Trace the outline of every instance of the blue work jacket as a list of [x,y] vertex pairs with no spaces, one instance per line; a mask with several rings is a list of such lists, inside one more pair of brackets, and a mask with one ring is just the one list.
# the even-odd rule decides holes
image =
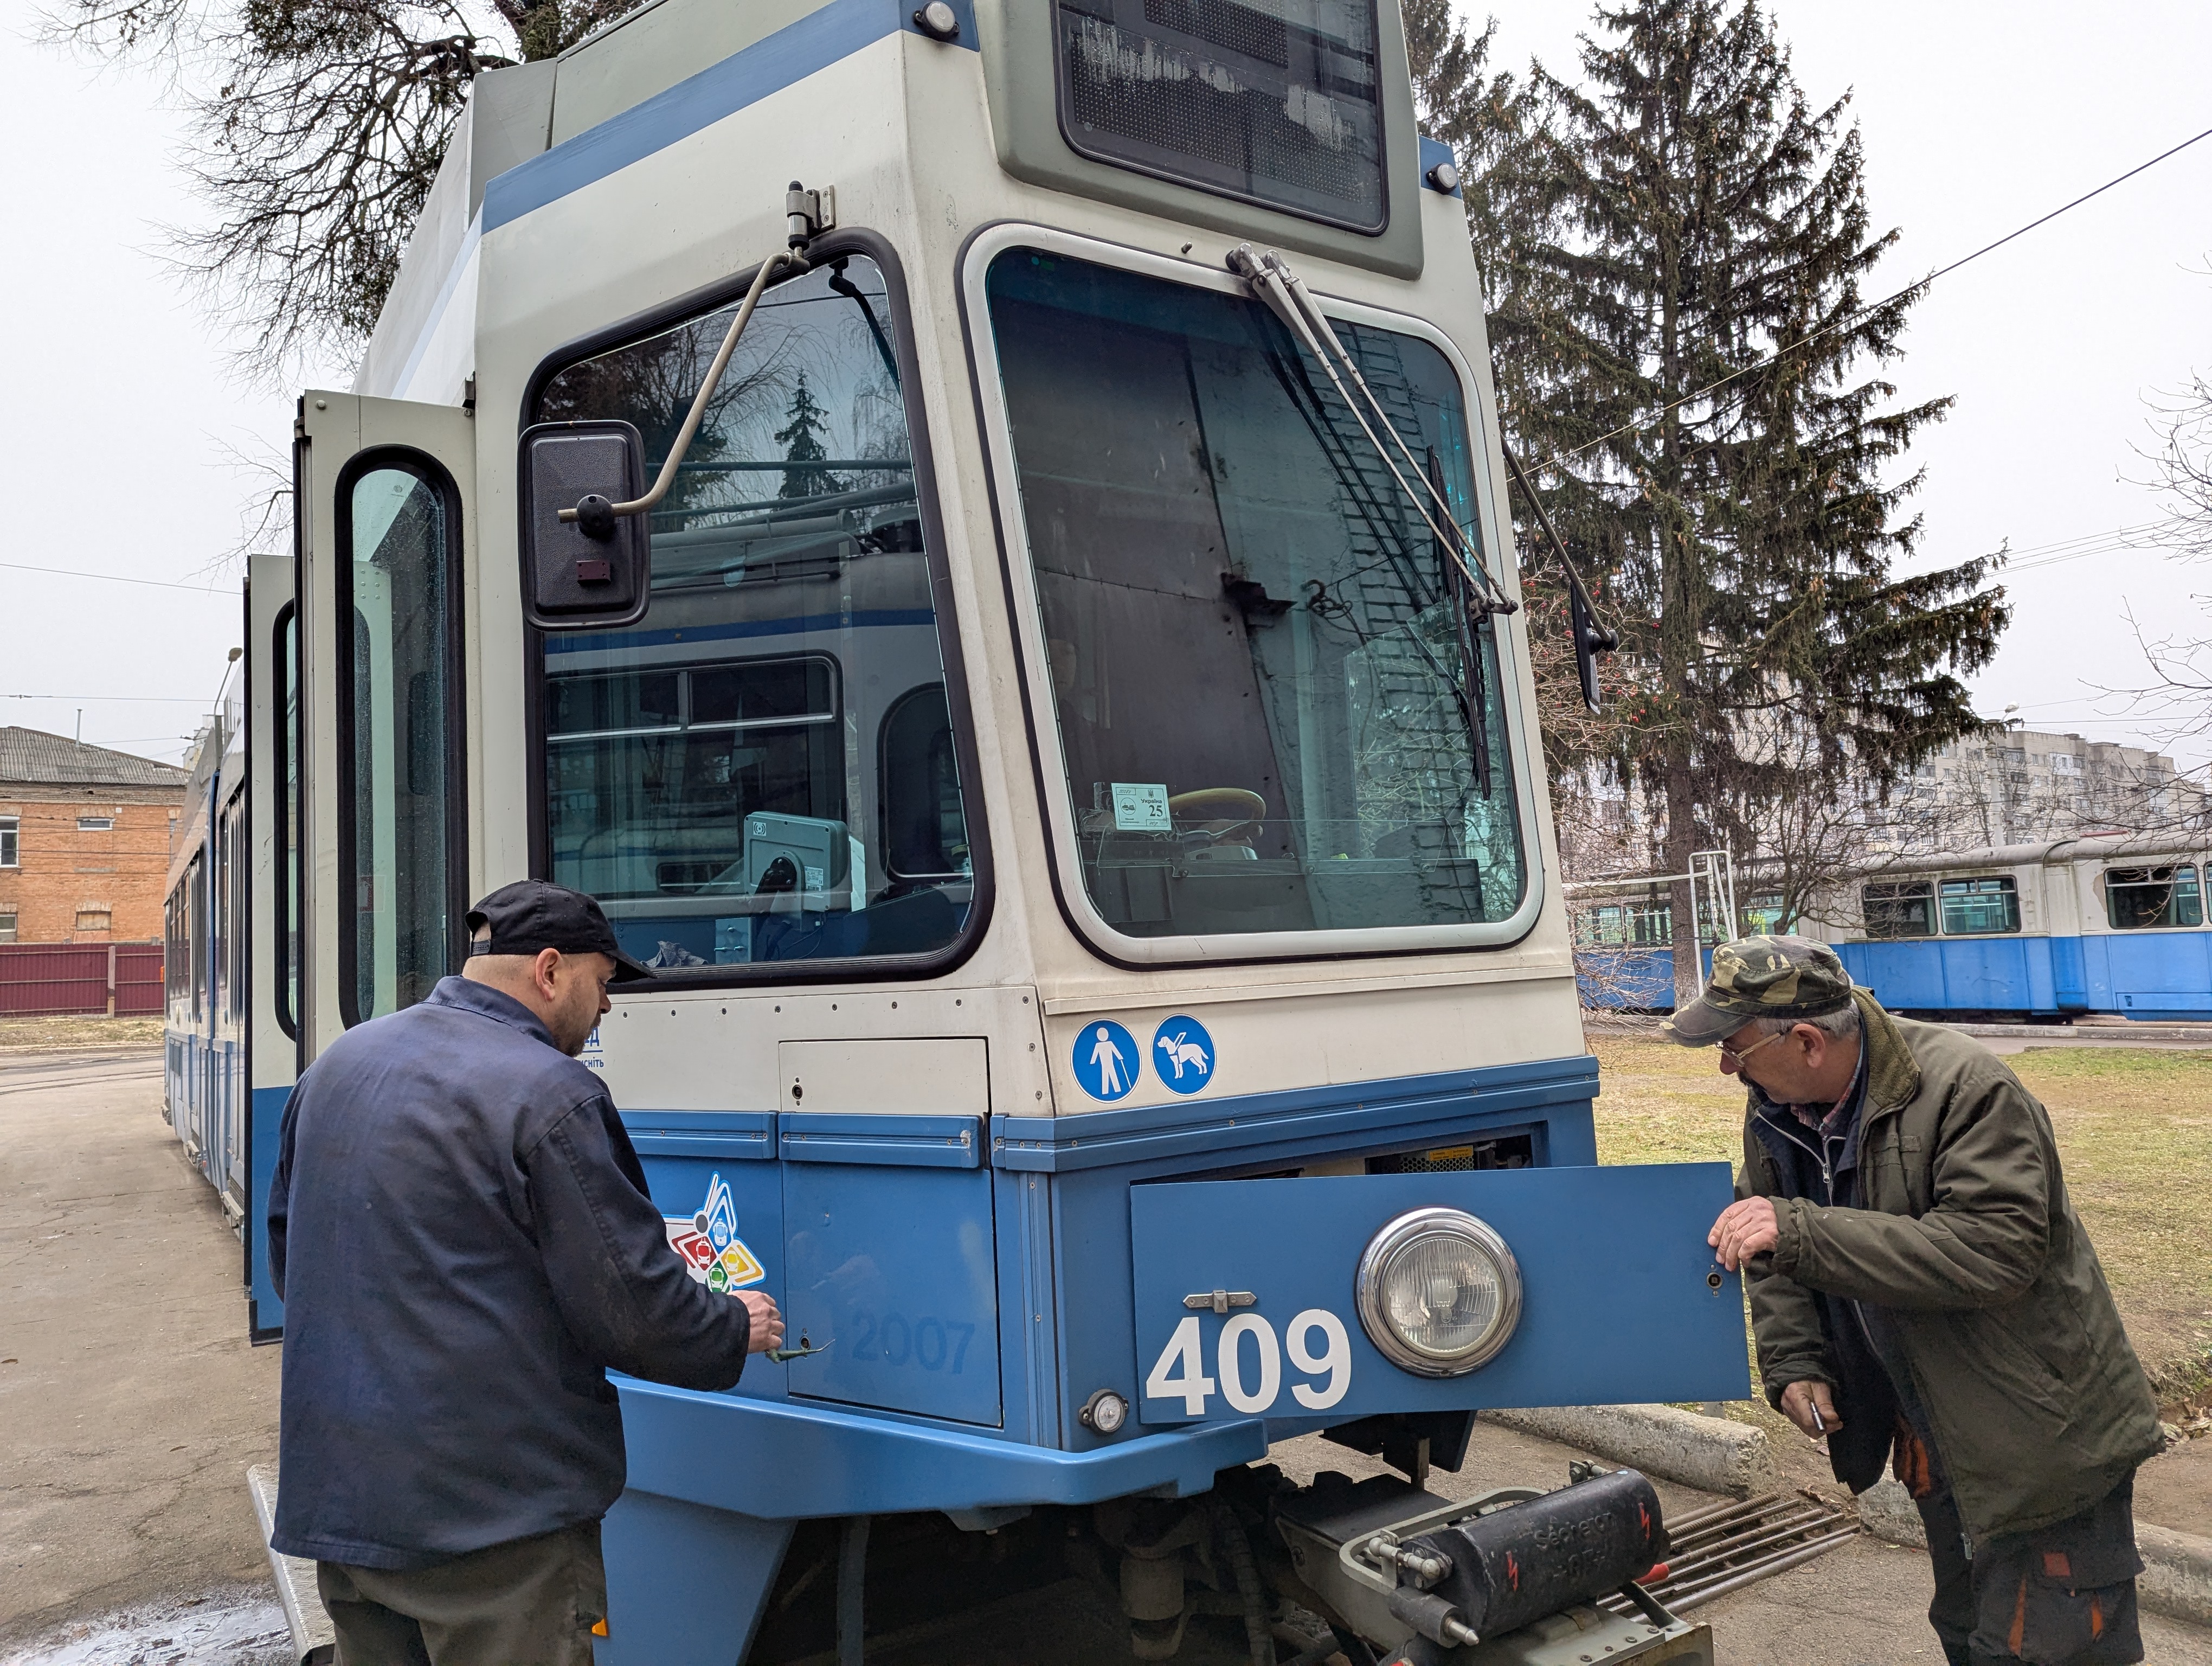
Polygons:
[[285,1111],[268,1216],[270,1274],[285,1305],[278,1511],[272,1542],[286,1554],[372,1568],[410,1569],[600,1517],[625,1485],[623,1431],[608,1369],[682,1387],[719,1391],[738,1382],[749,1346],[744,1304],[696,1282],[669,1243],[634,1149],[598,1074],[556,1049],[543,1024],[519,1002],[484,985],[448,976],[421,1003],[352,1029],[326,1049],[295,1088]]

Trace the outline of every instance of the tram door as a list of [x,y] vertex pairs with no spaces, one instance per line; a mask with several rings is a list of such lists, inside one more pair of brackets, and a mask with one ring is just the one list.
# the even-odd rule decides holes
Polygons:
[[243,1000],[244,1125],[239,1139],[239,1180],[249,1335],[258,1342],[281,1335],[283,1309],[269,1275],[264,1223],[269,1182],[276,1159],[282,1114],[296,1074],[299,1000],[301,714],[293,557],[255,555],[249,559],[246,594],[246,879],[232,894],[246,893],[245,919],[232,927],[246,933],[246,973]]
[[473,542],[474,421],[463,409],[313,392],[302,398],[296,471],[304,526],[298,541],[302,836],[301,980],[298,1063],[302,1069],[343,1030],[413,1004],[461,963],[468,874],[463,672],[464,552]]

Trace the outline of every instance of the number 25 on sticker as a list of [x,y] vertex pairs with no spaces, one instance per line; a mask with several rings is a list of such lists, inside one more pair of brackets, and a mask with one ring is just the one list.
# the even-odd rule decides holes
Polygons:
[[[1267,1412],[1279,1395],[1283,1353],[1270,1322],[1255,1313],[1231,1316],[1221,1329],[1214,1360],[1220,1393],[1233,1410],[1248,1414]],[[1321,1384],[1293,1383],[1291,1394],[1302,1408],[1316,1411],[1330,1408],[1341,1400],[1350,1386],[1351,1353],[1346,1327],[1336,1315],[1325,1310],[1310,1309],[1297,1314],[1285,1329],[1285,1342],[1291,1365],[1299,1372],[1326,1378]],[[1182,1399],[1187,1415],[1201,1418],[1217,1386],[1216,1377],[1206,1375],[1200,1322],[1193,1315],[1182,1319],[1145,1380],[1145,1395],[1151,1399]],[[1254,1377],[1247,1377],[1244,1342],[1252,1339]],[[1317,1354],[1312,1344],[1317,1331],[1322,1345]]]

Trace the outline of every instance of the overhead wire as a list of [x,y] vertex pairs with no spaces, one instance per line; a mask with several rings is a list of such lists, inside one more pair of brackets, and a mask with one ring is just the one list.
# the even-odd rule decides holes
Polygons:
[[1759,361],[1743,367],[1668,404],[1650,416],[1623,425],[1563,453],[1571,458],[1638,429],[1747,375],[1771,366],[1791,353],[1867,317],[2020,238],[2212,136],[2209,127],[2056,209],[1886,296],[1782,347]]
[[0,699],[33,701],[67,701],[106,702],[123,703],[189,703],[197,705],[204,703],[202,696],[153,696],[67,694],[19,693],[0,693]]
[[0,562],[0,569],[84,579],[173,589],[235,601],[240,594],[236,590],[144,579],[125,575],[5,562]]

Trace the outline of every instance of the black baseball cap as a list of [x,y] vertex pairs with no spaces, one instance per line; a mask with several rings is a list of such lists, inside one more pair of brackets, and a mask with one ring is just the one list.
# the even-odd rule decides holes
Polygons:
[[471,955],[534,955],[549,947],[564,953],[602,952],[617,963],[611,982],[618,983],[651,977],[650,970],[623,950],[599,903],[591,896],[542,880],[521,880],[503,886],[478,901],[466,915]]

